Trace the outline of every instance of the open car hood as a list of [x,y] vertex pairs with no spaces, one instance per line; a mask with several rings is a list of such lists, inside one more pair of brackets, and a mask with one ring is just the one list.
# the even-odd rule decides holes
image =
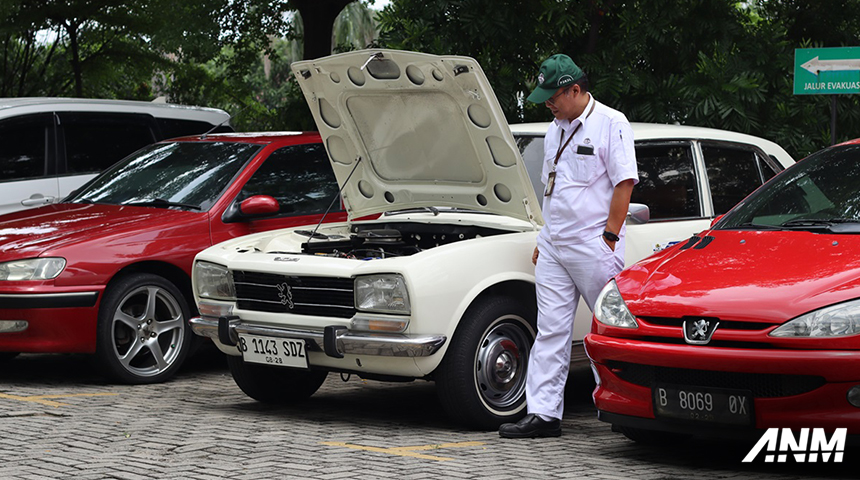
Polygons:
[[440,56],[396,50],[371,49],[345,53],[313,60],[293,63],[291,67],[301,87],[322,137],[339,184],[343,188],[343,200],[351,218],[414,207],[456,207],[505,215],[542,225],[539,205],[520,154],[499,104],[479,64],[472,57]]

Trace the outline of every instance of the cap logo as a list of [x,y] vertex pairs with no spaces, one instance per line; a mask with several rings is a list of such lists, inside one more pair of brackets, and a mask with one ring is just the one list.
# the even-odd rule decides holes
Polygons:
[[544,83],[545,79],[543,73],[539,73],[538,78],[538,84],[540,85]]
[[559,79],[557,83],[559,86],[564,85],[568,83],[570,83],[574,81],[573,77],[570,75],[564,75],[559,78]]

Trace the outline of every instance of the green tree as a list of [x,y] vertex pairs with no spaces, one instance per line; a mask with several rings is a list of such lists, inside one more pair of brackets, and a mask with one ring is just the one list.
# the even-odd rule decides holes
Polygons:
[[[548,120],[547,109],[522,101],[534,86],[539,63],[551,53],[566,52],[588,72],[596,98],[624,112],[633,121],[688,124],[728,129],[763,136],[781,144],[797,157],[827,145],[827,99],[794,98],[791,84],[793,49],[814,42],[832,46],[855,44],[860,32],[860,3],[856,0],[824,0],[824,5],[803,0],[740,2],[733,0],[695,0],[684,2],[665,0],[638,0],[622,2],[611,0],[395,0],[380,14],[381,43],[387,47],[472,56],[482,64],[510,122]],[[858,136],[856,97],[840,99],[839,117],[849,136]]]

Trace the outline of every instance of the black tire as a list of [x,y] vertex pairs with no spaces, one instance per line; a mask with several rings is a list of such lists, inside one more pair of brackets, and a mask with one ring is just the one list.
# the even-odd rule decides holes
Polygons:
[[148,384],[166,381],[174,375],[183,363],[190,349],[192,333],[188,324],[190,310],[184,297],[173,283],[157,275],[142,273],[137,273],[120,278],[110,285],[106,291],[99,310],[97,332],[97,359],[99,368],[111,379],[118,382],[132,384]]
[[0,352],[0,363],[3,363],[11,360],[19,355],[19,353],[17,352]]
[[254,399],[263,403],[285,405],[305,400],[314,394],[324,382],[327,376],[327,372],[323,371],[291,369],[244,362],[241,356],[228,355],[227,360],[229,368],[235,382],[244,393]]
[[455,421],[471,427],[489,430],[497,429],[502,423],[515,421],[524,416],[526,412],[525,383],[529,354],[536,335],[535,312],[514,298],[497,296],[481,300],[469,307],[456,330],[443,360],[435,372],[438,395],[444,409]]
[[629,439],[637,443],[657,446],[664,445],[673,445],[682,443],[689,439],[691,435],[661,431],[651,430],[622,426],[617,426],[618,430]]

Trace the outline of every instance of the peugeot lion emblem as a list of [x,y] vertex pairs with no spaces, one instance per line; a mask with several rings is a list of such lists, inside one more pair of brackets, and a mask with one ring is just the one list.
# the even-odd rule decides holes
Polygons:
[[292,299],[293,295],[290,286],[285,282],[277,285],[279,299],[282,304],[285,305],[291,310],[295,307]]
[[689,344],[704,345],[709,343],[714,332],[718,326],[719,322],[715,320],[697,319],[699,320],[685,320],[683,323],[684,337],[685,341]]

